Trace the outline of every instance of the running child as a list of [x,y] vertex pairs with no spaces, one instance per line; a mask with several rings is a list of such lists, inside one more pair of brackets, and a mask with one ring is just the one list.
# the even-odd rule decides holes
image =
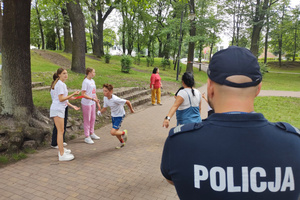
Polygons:
[[116,136],[120,142],[120,144],[115,148],[118,149],[124,147],[127,140],[127,130],[122,131],[120,130],[121,124],[125,116],[124,104],[126,103],[132,113],[134,113],[134,111],[130,101],[123,99],[120,98],[113,94],[113,86],[110,84],[104,84],[103,86],[104,102],[103,106],[100,112],[98,110],[98,115],[102,115],[100,114],[103,113],[107,110],[107,107],[110,107],[111,111],[112,124],[112,128],[110,132],[112,136]]

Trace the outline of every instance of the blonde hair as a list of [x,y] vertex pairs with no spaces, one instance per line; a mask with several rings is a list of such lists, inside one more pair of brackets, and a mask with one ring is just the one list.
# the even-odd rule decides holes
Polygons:
[[107,88],[110,92],[111,91],[113,90],[113,86],[110,84],[103,84],[103,88]]
[[59,68],[56,73],[53,74],[53,80],[51,85],[51,89],[55,89],[54,88],[56,84],[59,79],[59,75],[64,71],[66,70],[63,68]]
[[86,78],[88,74],[94,70],[93,68],[86,68],[86,71],[84,79]]

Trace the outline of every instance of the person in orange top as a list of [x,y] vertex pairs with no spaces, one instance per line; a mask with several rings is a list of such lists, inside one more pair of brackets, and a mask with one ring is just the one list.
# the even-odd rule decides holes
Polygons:
[[157,105],[162,105],[161,102],[161,89],[162,87],[161,78],[159,74],[159,70],[156,66],[153,70],[150,80],[151,95],[152,105],[155,105],[155,95],[157,99]]

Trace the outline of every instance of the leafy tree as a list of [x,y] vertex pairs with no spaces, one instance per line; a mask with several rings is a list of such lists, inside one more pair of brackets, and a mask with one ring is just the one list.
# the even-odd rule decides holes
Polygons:
[[300,7],[299,5],[291,11],[291,19],[288,23],[287,28],[288,26],[288,33],[287,52],[289,52],[292,56],[293,60],[292,58],[293,63],[297,54],[300,50],[300,40],[299,42],[300,34],[300,24],[299,20],[300,12]]
[[104,46],[108,47],[107,48],[107,52],[108,52],[108,48],[113,46],[115,44],[116,38],[116,33],[111,29],[104,29],[103,35],[104,37]]
[[285,33],[288,31],[289,27],[288,23],[290,20],[287,14],[288,11],[287,8],[289,2],[285,0],[277,4],[276,11],[276,15],[274,15],[272,20],[273,24],[273,28],[270,34],[271,38],[272,38],[270,43],[274,52],[279,55],[279,64],[281,67],[282,55],[285,53],[286,49],[285,47],[288,42],[287,40],[287,36]]
[[38,7],[39,5],[38,0],[35,0],[35,5],[36,17],[38,21],[38,24],[40,32],[42,45],[42,49],[45,49],[45,43],[44,34],[43,27],[41,19],[40,10],[39,12],[39,7]]
[[93,54],[98,56],[99,57],[103,56],[104,55],[104,51],[103,47],[104,43],[103,38],[103,34],[104,26],[103,28],[104,23],[107,18],[111,13],[115,7],[119,2],[119,0],[113,1],[93,0],[85,0],[85,4],[87,5],[90,12],[91,20],[92,20],[93,40]]

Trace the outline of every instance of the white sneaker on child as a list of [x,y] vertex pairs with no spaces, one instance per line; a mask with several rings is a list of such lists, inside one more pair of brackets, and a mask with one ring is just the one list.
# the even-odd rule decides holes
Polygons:
[[67,154],[65,151],[63,155],[60,155],[60,152],[58,152],[59,161],[69,161],[74,159],[74,155],[72,154]]
[[64,148],[64,152],[68,154],[72,153],[71,152],[71,150],[66,148]]
[[125,143],[127,142],[128,136],[128,131],[126,130],[124,130],[125,134],[123,135],[122,136],[122,137]]
[[84,141],[88,144],[94,144],[94,141],[90,138],[92,137],[86,137]]
[[94,133],[89,136],[93,139],[99,140],[101,138]]
[[[58,148],[58,146],[52,146],[51,144],[51,148],[59,149]],[[67,146],[67,143],[65,142],[63,142],[63,146]]]
[[125,146],[125,143],[119,143],[119,145],[114,148],[119,149]]

